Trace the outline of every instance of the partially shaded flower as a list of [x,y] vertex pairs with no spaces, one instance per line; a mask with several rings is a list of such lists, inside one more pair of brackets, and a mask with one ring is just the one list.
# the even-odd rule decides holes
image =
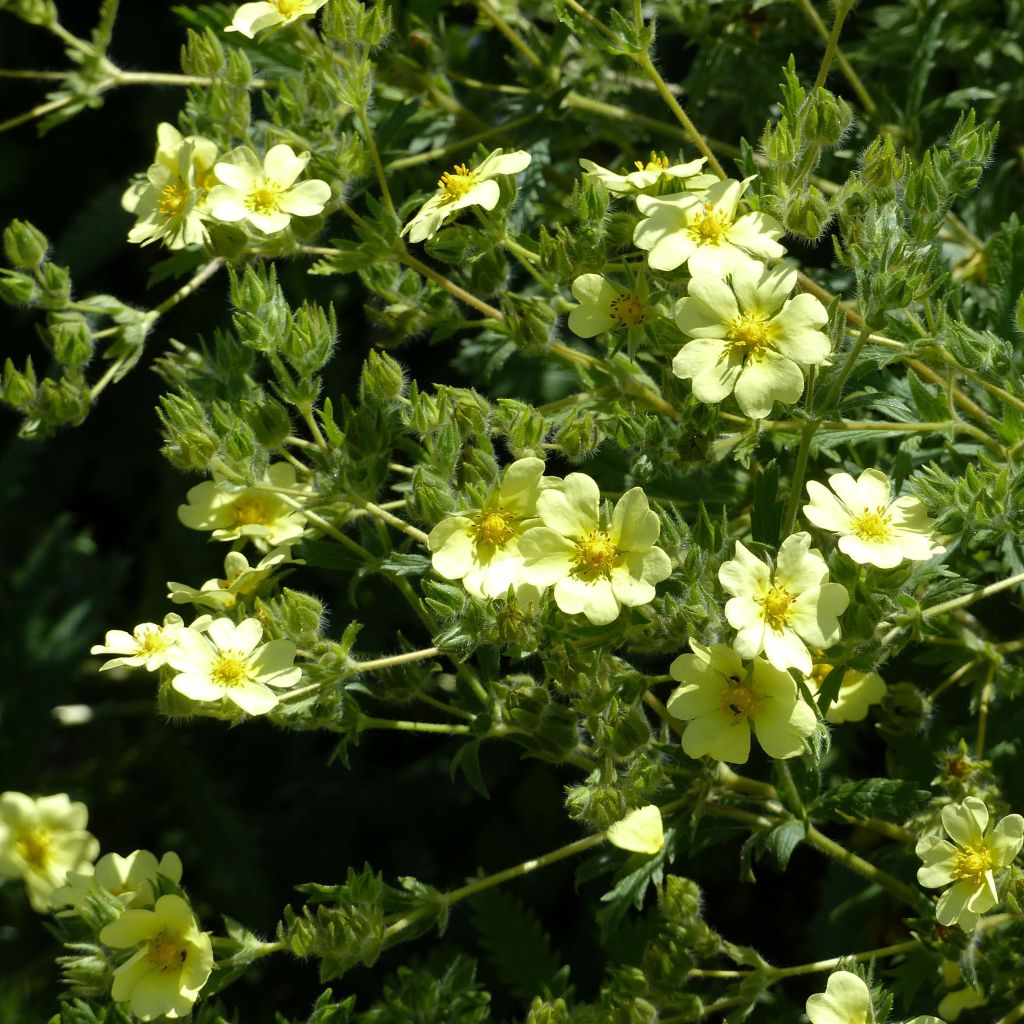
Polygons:
[[297,648],[291,640],[277,639],[261,644],[263,628],[258,619],[248,618],[237,625],[228,618],[217,618],[210,623],[205,634],[192,629],[183,631],[168,657],[168,664],[178,672],[170,681],[174,689],[193,700],[207,702],[226,699],[250,715],[266,714],[280,702],[275,690],[293,687],[301,677],[301,669],[293,664]]
[[20,878],[24,881],[31,905],[37,912],[46,912],[52,905],[54,891],[64,883],[68,872],[82,870],[95,859],[99,851],[98,841],[86,829],[89,812],[83,803],[73,802],[63,793],[34,799],[20,792],[8,791],[0,795],[0,878]]
[[692,757],[711,756],[718,760],[741,764],[749,759],[751,730],[770,757],[780,758],[798,757],[804,750],[803,739],[814,731],[816,720],[814,712],[799,696],[795,682],[789,673],[776,668],[761,658],[755,658],[747,667],[733,649],[719,643],[708,647],[691,640],[692,653],[678,656],[670,667],[670,674],[682,684],[671,695],[666,706],[672,715],[688,722],[682,738],[683,751]]
[[602,523],[599,507],[600,495],[596,482],[584,473],[572,473],[564,479],[562,488],[543,491],[537,501],[537,513],[543,525],[530,528],[520,540],[525,580],[541,587],[554,586],[555,603],[566,614],[584,614],[593,624],[608,624],[617,618],[623,605],[634,607],[649,603],[656,596],[655,585],[671,574],[671,562],[667,554],[655,544],[660,533],[660,519],[651,509],[642,488],[635,487],[619,498],[609,523]]
[[138,624],[130,634],[123,630],[111,630],[106,632],[103,644],[91,646],[90,653],[94,655],[113,654],[118,656],[104,662],[100,667],[100,671],[123,667],[143,667],[148,671],[155,671],[167,662],[167,654],[174,644],[179,633],[186,628],[181,617],[173,612],[165,616],[163,625],[149,622]]
[[836,473],[828,479],[830,490],[818,482],[808,481],[806,487],[812,501],[803,508],[804,516],[817,527],[839,534],[838,548],[858,563],[892,569],[905,560],[923,561],[944,552],[945,548],[934,540],[932,523],[922,502],[914,496],[903,496],[891,501],[891,480],[878,469],[865,469],[855,481],[848,473]]
[[[510,586],[518,589],[525,582],[520,542],[525,530],[537,524],[537,499],[543,489],[561,481],[543,475],[545,466],[542,460],[530,457],[515,461],[506,468],[498,487],[479,510],[449,516],[435,526],[428,538],[434,570],[446,579],[461,580],[469,593],[482,598],[504,597]],[[534,595],[529,591],[524,598],[528,603]]]
[[648,252],[647,263],[653,270],[672,271],[686,263],[692,275],[699,272],[721,276],[731,267],[750,258],[765,259],[782,257],[786,250],[777,240],[783,236],[783,227],[773,218],[758,211],[736,215],[742,193],[753,177],[741,181],[729,179],[711,184],[703,198],[685,193],[663,197],[641,195],[637,197],[637,206],[643,218],[635,228],[633,240],[637,247]]
[[869,990],[861,978],[848,971],[837,971],[830,976],[826,984],[826,993],[815,993],[806,1000],[806,1012],[811,1024],[868,1024],[874,1020]]
[[740,541],[736,542],[736,558],[722,565],[718,576],[727,593],[734,595],[725,606],[726,619],[737,632],[734,648],[745,659],[762,654],[778,669],[796,668],[806,676],[812,671],[812,661],[806,643],[823,649],[838,640],[841,632],[838,619],[848,606],[850,596],[843,585],[828,582],[828,568],[818,551],[810,548],[811,538],[805,531],[786,537],[780,547],[774,567],[758,559]]
[[647,162],[634,161],[635,170],[618,174],[587,159],[580,159],[579,163],[588,176],[600,181],[610,192],[617,194],[630,194],[645,191],[666,182],[671,186],[681,181],[684,188],[693,191],[704,190],[719,180],[716,176],[700,171],[706,162],[704,157],[680,164],[671,164],[665,155],[652,152]]
[[224,30],[228,32],[236,31],[252,40],[259,31],[272,27],[288,25],[303,17],[313,15],[326,4],[328,0],[262,0],[243,4],[236,9],[231,24]]
[[628,851],[652,855],[661,850],[665,842],[663,822],[659,808],[654,805],[647,805],[631,812],[625,817],[608,828],[606,834],[608,842],[617,847]]
[[272,488],[313,492],[307,487],[298,487],[294,468],[288,463],[277,463],[268,467],[262,486],[239,488],[215,474],[213,479],[194,486],[187,493],[187,504],[179,506],[177,512],[179,520],[190,529],[212,531],[212,539],[220,541],[234,541],[244,538],[252,539],[262,550],[296,542],[303,535],[305,520],[302,514]]
[[775,402],[794,403],[804,391],[803,367],[826,363],[832,346],[822,328],[827,321],[827,311],[817,299],[805,293],[788,299],[796,283],[796,270],[785,267],[768,268],[748,260],[730,265],[724,272],[693,269],[687,295],[678,302],[675,311],[676,325],[691,339],[673,359],[673,374],[683,379],[692,379],[693,395],[702,402],[716,403],[733,393],[744,414],[755,419],[769,415]]
[[471,206],[479,206],[488,211],[493,210],[501,196],[496,176],[517,174],[531,163],[532,156],[526,151],[505,152],[499,148],[490,153],[475,169],[464,164],[456,165],[453,171],[444,173],[438,183],[438,190],[420,209],[402,230],[402,235],[408,234],[411,242],[420,242],[433,237],[442,224],[454,213]]
[[290,224],[292,216],[307,217],[321,213],[331,196],[330,185],[319,179],[311,179],[295,184],[310,159],[310,153],[297,154],[286,144],[278,144],[268,151],[262,164],[256,154],[247,147],[238,147],[214,166],[214,174],[220,183],[212,188],[207,198],[207,206],[214,219],[229,223],[246,222],[264,234],[272,234],[285,230]]
[[154,854],[145,850],[137,850],[126,856],[110,853],[103,855],[92,870],[72,871],[67,872],[67,883],[53,892],[52,903],[56,906],[69,906],[75,910],[84,904],[93,893],[101,890],[118,899],[124,907],[151,907],[157,899],[159,875],[174,883],[180,882],[182,875],[182,864],[177,854],[169,851],[158,861]]
[[201,931],[189,904],[178,895],[160,896],[153,909],[130,909],[100,931],[100,941],[111,948],[124,949],[139,948],[114,971],[111,995],[115,1002],[127,1002],[133,1014],[145,1022],[161,1016],[176,1018],[189,1014],[213,969],[213,955],[210,935]]
[[953,1023],[965,1009],[971,1009],[988,1004],[988,999],[982,987],[965,986],[960,988],[953,988],[963,983],[962,971],[956,961],[947,960],[942,963],[941,970],[944,982],[950,990],[939,1003],[938,1011],[944,1019]]
[[633,291],[624,289],[598,274],[584,274],[574,279],[571,290],[579,304],[569,312],[568,327],[580,338],[590,338],[612,329],[639,327],[647,318],[649,311],[646,295],[639,290]]
[[941,815],[943,827],[954,843],[937,836],[926,836],[919,840],[914,851],[924,862],[917,875],[920,884],[929,888],[951,887],[940,896],[936,908],[936,918],[941,925],[959,924],[965,931],[973,932],[980,917],[999,902],[995,873],[1009,867],[1024,843],[1024,817],[1018,814],[1007,815],[989,832],[989,811],[983,800],[968,796],[961,804],[944,806]]
[[[877,672],[865,672],[847,668],[843,673],[838,695],[825,713],[825,719],[832,724],[860,721],[866,718],[869,708],[882,701],[887,691],[887,685]],[[817,696],[834,667],[829,663],[816,661],[806,681],[813,694]]]
[[199,590],[182,583],[168,582],[168,598],[175,604],[190,603],[198,607],[206,607],[216,611],[223,611],[234,607],[239,598],[247,597],[256,592],[277,568],[292,561],[287,545],[274,549],[262,558],[256,566],[251,565],[243,552],[232,551],[227,554],[224,565],[225,577],[207,580]]

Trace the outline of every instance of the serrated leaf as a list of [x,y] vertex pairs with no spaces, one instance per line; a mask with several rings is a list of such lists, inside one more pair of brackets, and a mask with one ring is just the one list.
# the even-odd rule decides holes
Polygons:
[[918,788],[916,783],[899,779],[872,778],[844,783],[819,798],[810,808],[811,814],[827,816],[836,821],[845,821],[851,818],[864,818],[875,817],[891,821],[903,821],[921,809],[931,798],[930,792]]

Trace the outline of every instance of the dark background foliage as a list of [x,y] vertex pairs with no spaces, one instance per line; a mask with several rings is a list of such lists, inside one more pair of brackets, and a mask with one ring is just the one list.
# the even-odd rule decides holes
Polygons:
[[[88,650],[109,629],[163,617],[166,580],[197,583],[219,572],[224,549],[181,527],[173,513],[191,483],[161,460],[155,404],[162,385],[145,364],[172,336],[189,345],[227,321],[223,276],[161,321],[142,363],[124,383],[109,389],[82,427],[39,442],[18,440],[14,418],[5,414],[0,455],[0,789],[68,793],[87,802],[103,850],[175,849],[184,860],[186,885],[209,927],[224,913],[269,934],[298,882],[340,880],[348,866],[368,861],[389,879],[408,874],[444,888],[537,854],[579,835],[563,814],[562,787],[578,773],[520,758],[514,749],[491,744],[482,755],[490,801],[448,773],[453,740],[373,733],[351,752],[351,768],[334,759],[331,737],[279,732],[257,721],[235,730],[214,721],[169,722],[155,715],[151,680],[143,674],[100,678]],[[972,103],[1004,124],[996,161],[981,197],[965,213],[984,234],[1009,215],[1020,186],[1022,126],[1019,4],[920,1],[859,6],[844,35],[844,47],[879,100],[891,134],[918,149],[947,133],[963,104]],[[150,162],[156,123],[174,119],[183,96],[175,89],[123,88],[106,95],[103,111],[89,111],[40,139],[29,125],[0,136],[0,222],[26,218],[50,235],[57,262],[72,267],[77,294],[106,291],[143,306],[172,289],[168,281],[147,290],[147,272],[161,256],[123,241],[131,222],[118,203],[128,178]],[[665,21],[657,52],[666,78],[684,86],[689,112],[716,139],[757,141],[790,51],[805,79],[813,77],[821,47],[796,5],[669,1],[655,6]],[[859,893],[861,885],[800,848],[783,887],[766,867],[757,888],[737,882],[734,858],[712,855],[675,866],[714,892],[709,920],[732,940],[757,946],[770,960],[811,959],[891,942],[899,923],[878,899],[852,903],[837,919],[830,910]],[[592,998],[607,958],[592,922],[600,887],[585,884],[576,898],[570,862],[547,870],[456,916],[444,941],[422,940],[410,954],[444,967],[460,947],[476,953],[498,1017],[522,1017],[524,995],[480,949],[494,944],[494,920],[515,920],[519,912],[501,899],[525,901],[552,935],[552,965],[570,964],[579,995]],[[0,890],[0,1019],[16,1024],[45,1020],[57,1002],[53,941],[14,884]],[[677,143],[641,124],[615,125],[552,107],[509,140],[517,147],[551,146],[552,174],[570,180],[578,153],[612,163]],[[330,573],[306,569],[297,584],[325,600],[335,637],[353,616],[366,623],[360,650],[395,651],[399,632],[421,645],[428,639],[378,581],[356,587]],[[509,50],[499,35],[474,29],[472,7],[417,0],[397,6],[396,51],[412,51],[416,32],[445,20],[442,38],[472,75],[515,82]],[[330,395],[351,394],[364,355],[379,338],[368,324],[355,278],[308,278],[299,262],[278,266],[288,296],[336,303],[342,336],[325,384]],[[175,70],[182,23],[168,4],[124,0],[111,56],[128,69]],[[228,992],[246,1024],[270,1022],[274,1010],[301,1017],[320,990],[312,968],[273,961]],[[42,32],[0,16],[0,68],[64,68],[60,46]],[[454,343],[428,346],[413,339],[394,352],[419,382],[474,383],[471,361],[453,367]],[[869,723],[845,730],[834,767],[855,774],[883,774],[881,744]],[[20,362],[37,348],[29,315],[0,306],[0,354]],[[602,88],[607,96],[660,119],[659,99],[612,71]],[[394,969],[387,956],[374,970],[354,970],[340,987],[368,1005]],[[43,99],[40,86],[0,80],[0,121]],[[493,387],[502,394],[537,395],[538,384],[514,361]],[[639,926],[629,918],[613,942],[612,958],[635,959]],[[83,35],[94,21],[90,3],[65,0],[62,19]],[[91,705],[94,718],[83,726],[62,726],[51,709],[76,702]],[[874,129],[832,157],[826,174],[842,179]],[[484,120],[515,117],[515,109],[469,95]],[[404,176],[399,198],[430,184],[436,167]],[[827,265],[829,246],[806,257]]]

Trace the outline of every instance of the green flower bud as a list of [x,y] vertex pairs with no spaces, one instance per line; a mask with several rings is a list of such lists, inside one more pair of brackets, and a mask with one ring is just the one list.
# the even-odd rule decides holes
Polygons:
[[0,269],[0,300],[9,305],[15,306],[34,302],[38,296],[39,290],[34,280],[26,274]]
[[897,155],[892,139],[887,136],[885,139],[877,138],[870,144],[862,159],[861,176],[867,187],[882,190],[887,190],[902,177],[906,169],[905,158]]
[[79,313],[65,313],[53,318],[46,330],[54,356],[62,365],[70,367],[80,367],[90,360],[95,348],[92,338],[92,333],[85,318]]
[[9,357],[5,362],[2,379],[3,400],[18,410],[25,410],[34,402],[36,395],[36,380],[31,361],[27,361],[25,373],[18,371]]
[[784,221],[786,229],[791,233],[813,241],[819,238],[831,218],[831,212],[828,200],[823,195],[817,187],[811,185],[804,194],[793,199],[785,215]]
[[363,367],[360,380],[360,398],[364,401],[376,402],[382,405],[390,405],[403,395],[405,388],[405,382],[401,365],[397,361],[387,354],[371,348]]
[[57,9],[53,0],[12,0],[7,9],[14,15],[28,23],[48,27],[56,24],[58,17]]
[[280,403],[273,399],[265,399],[259,402],[250,402],[246,401],[241,404],[241,411],[259,445],[271,449],[279,448],[291,432],[292,424],[287,409]]
[[15,268],[28,270],[33,269],[44,261],[49,245],[47,238],[30,223],[15,219],[4,231],[3,236],[4,250],[9,261]]
[[512,293],[505,293],[502,298],[502,306],[506,319],[506,327],[513,342],[526,354],[536,354],[546,347],[551,337],[551,331],[556,319],[556,313],[548,301],[538,296],[519,295]]
[[784,123],[779,123],[773,127],[769,126],[762,135],[761,145],[766,157],[774,164],[789,164],[797,159],[797,145],[792,130]]
[[577,411],[569,415],[564,421],[555,437],[555,443],[561,446],[567,458],[574,462],[582,461],[592,454],[601,442],[602,434],[593,415],[586,411]]
[[852,112],[848,104],[825,89],[820,88],[809,97],[803,114],[802,127],[807,140],[818,145],[833,147],[839,144],[852,122]]

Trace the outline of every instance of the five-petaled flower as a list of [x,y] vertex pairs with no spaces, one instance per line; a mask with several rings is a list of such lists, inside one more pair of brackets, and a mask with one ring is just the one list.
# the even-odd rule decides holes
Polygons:
[[572,283],[571,290],[579,304],[569,312],[568,327],[579,337],[590,338],[609,330],[621,328],[637,328],[646,321],[649,311],[645,289],[626,290],[598,274],[589,273],[578,276]]
[[759,559],[740,542],[736,541],[735,558],[721,565],[719,578],[724,588],[732,597],[725,606],[726,619],[737,632],[734,648],[743,658],[752,658],[762,653],[778,669],[796,668],[806,676],[812,671],[812,660],[806,644],[824,648],[838,640],[841,632],[838,618],[848,607],[849,595],[844,586],[828,581],[829,571],[820,553],[810,548],[811,538],[805,531],[787,537],[780,547],[774,568]]
[[1003,818],[988,832],[989,811],[983,800],[969,795],[961,804],[943,806],[941,817],[943,826],[953,843],[938,836],[925,836],[918,841],[915,852],[924,862],[917,875],[920,884],[929,888],[951,887],[940,896],[936,908],[936,920],[943,925],[959,924],[964,931],[973,932],[981,915],[994,907],[999,900],[995,873],[1009,867],[1024,843],[1024,817],[1014,813]]
[[20,792],[8,791],[0,795],[0,878],[20,878],[24,881],[31,905],[37,912],[45,912],[52,906],[54,891],[64,883],[68,872],[85,870],[99,852],[99,842],[86,830],[88,811],[84,804],[72,801],[63,793],[34,799]]
[[168,852],[158,861],[154,854],[145,850],[137,850],[125,856],[110,852],[99,859],[93,870],[68,871],[66,884],[53,892],[52,903],[56,906],[69,906],[74,909],[82,906],[94,892],[103,891],[119,900],[124,907],[144,908],[152,906],[158,897],[160,876],[176,884],[180,882],[182,875],[182,864],[176,853]]
[[848,473],[836,473],[828,479],[830,490],[818,482],[810,481],[805,485],[812,501],[803,508],[804,516],[814,525],[839,535],[838,548],[857,563],[893,568],[905,560],[922,561],[944,552],[945,548],[934,540],[931,521],[922,502],[914,496],[903,496],[891,501],[891,481],[878,469],[865,469],[855,481]]
[[160,240],[172,251],[208,241],[208,233],[204,223],[208,216],[207,199],[208,191],[214,183],[212,171],[218,155],[216,144],[202,136],[182,137],[181,133],[169,123],[161,123],[157,128],[158,143],[154,161],[147,171],[145,180],[131,186],[122,197],[122,208],[136,216],[136,223],[128,233],[128,242],[144,245]]
[[[879,674],[873,671],[867,672],[846,668],[842,673],[838,694],[825,713],[825,719],[832,724],[861,721],[867,716],[869,707],[880,702],[887,692],[886,684]],[[817,696],[826,680],[834,669],[833,665],[823,661],[815,661],[811,672],[806,681],[812,693]]]
[[[810,1024],[874,1024],[876,1019],[867,985],[859,976],[847,971],[835,971],[828,979],[825,993],[812,994],[806,1001],[806,1011]],[[923,1015],[910,1020],[906,1024],[944,1024],[940,1019],[930,1015]]]
[[527,531],[520,541],[525,580],[541,587],[553,586],[556,605],[567,614],[583,613],[594,624],[606,625],[617,618],[623,605],[634,607],[649,603],[655,596],[655,584],[670,576],[671,562],[667,554],[655,544],[660,532],[660,519],[650,508],[647,497],[639,486],[628,491],[617,501],[610,522],[602,522],[597,482],[584,473],[572,473],[565,478],[561,487],[544,490],[537,499],[537,512],[542,524]]
[[753,177],[741,181],[729,179],[712,184],[702,198],[687,192],[664,197],[638,195],[636,204],[643,217],[635,228],[633,240],[637,247],[648,252],[647,263],[653,270],[670,271],[687,264],[691,274],[701,272],[721,276],[738,262],[781,257],[786,250],[777,240],[783,236],[783,227],[773,218],[760,212],[751,212],[737,216],[737,209],[742,193]]
[[251,539],[262,550],[297,542],[305,528],[305,518],[278,491],[309,491],[308,487],[298,485],[294,468],[286,463],[275,463],[268,468],[261,485],[239,488],[226,482],[215,474],[213,480],[201,482],[187,492],[187,504],[178,507],[178,520],[191,529],[212,531],[212,539],[220,541],[234,541],[244,538]]
[[310,153],[297,154],[286,144],[278,144],[268,151],[262,164],[256,154],[247,147],[238,147],[214,166],[214,174],[220,183],[212,188],[207,198],[207,207],[214,218],[224,222],[246,222],[264,234],[273,234],[288,228],[292,216],[307,217],[321,213],[331,196],[330,185],[319,179],[311,179],[295,184],[310,159]]
[[278,695],[270,688],[283,689],[293,687],[301,677],[301,668],[294,665],[296,646],[291,640],[277,639],[261,644],[263,628],[258,619],[248,618],[237,625],[228,618],[217,618],[210,623],[205,633],[193,629],[183,630],[168,657],[168,663],[177,673],[170,681],[175,690],[192,700],[210,702],[225,698],[250,715],[266,714],[279,703]]
[[174,644],[179,633],[185,628],[182,617],[174,613],[167,613],[162,624],[147,622],[137,625],[131,634],[123,630],[110,630],[105,633],[104,644],[91,646],[90,653],[94,655],[113,654],[118,656],[105,661],[100,667],[100,671],[123,667],[130,668],[143,667],[148,671],[155,671],[166,663],[168,652]]
[[804,753],[803,739],[814,731],[816,720],[813,710],[800,698],[792,676],[757,657],[747,666],[734,650],[721,643],[706,647],[691,639],[690,645],[694,653],[681,655],[670,665],[670,675],[682,684],[671,695],[666,707],[672,715],[688,722],[682,738],[683,751],[695,759],[709,754],[714,759],[741,764],[749,759],[751,730],[770,757],[789,758]]
[[524,151],[504,152],[499,148],[488,155],[480,164],[473,168],[464,164],[456,165],[453,171],[444,173],[438,183],[438,191],[431,196],[402,230],[402,235],[408,234],[411,242],[421,242],[433,237],[442,224],[454,213],[471,206],[479,206],[488,211],[494,209],[500,197],[500,187],[495,178],[500,175],[513,175],[525,169],[531,162],[531,155]]
[[141,1020],[148,1021],[161,1016],[176,1018],[188,1015],[213,969],[212,943],[208,934],[202,931],[188,903],[178,895],[169,894],[159,898],[153,909],[129,909],[101,930],[99,938],[106,946],[117,949],[139,948],[114,971],[111,995],[115,1002],[127,1002],[133,1014]]
[[236,31],[251,39],[261,30],[272,27],[288,25],[303,17],[313,15],[325,5],[328,0],[261,0],[240,5],[236,10],[231,23],[225,30],[229,32]]
[[175,604],[189,603],[217,611],[223,611],[233,608],[239,599],[252,595],[281,565],[292,562],[288,546],[282,546],[273,549],[254,566],[250,564],[244,553],[232,550],[226,555],[224,565],[225,577],[206,580],[199,589],[181,583],[167,582],[168,598]]
[[672,360],[675,376],[692,380],[693,393],[701,402],[720,402],[733,392],[744,415],[760,419],[770,414],[774,402],[794,403],[805,388],[802,367],[825,364],[832,346],[822,329],[827,321],[827,309],[815,298],[807,293],[788,298],[796,283],[796,270],[785,267],[770,269],[750,260],[731,264],[723,273],[695,270],[686,295],[675,308],[676,326],[691,339]]
[[675,185],[677,181],[682,181],[682,187],[691,191],[703,191],[719,180],[716,176],[701,172],[706,161],[704,157],[680,164],[671,164],[665,155],[652,152],[648,162],[634,161],[634,170],[618,174],[587,159],[580,159],[579,163],[587,175],[599,181],[611,192],[617,194],[628,194],[641,192],[664,183]]
[[499,485],[480,509],[449,516],[435,526],[428,539],[434,570],[446,579],[461,580],[469,593],[482,598],[505,597],[510,587],[518,588],[524,583],[523,560],[519,545],[524,532],[532,526],[539,525],[536,507],[541,490],[560,481],[543,476],[544,462],[531,457],[518,460],[507,467]]

